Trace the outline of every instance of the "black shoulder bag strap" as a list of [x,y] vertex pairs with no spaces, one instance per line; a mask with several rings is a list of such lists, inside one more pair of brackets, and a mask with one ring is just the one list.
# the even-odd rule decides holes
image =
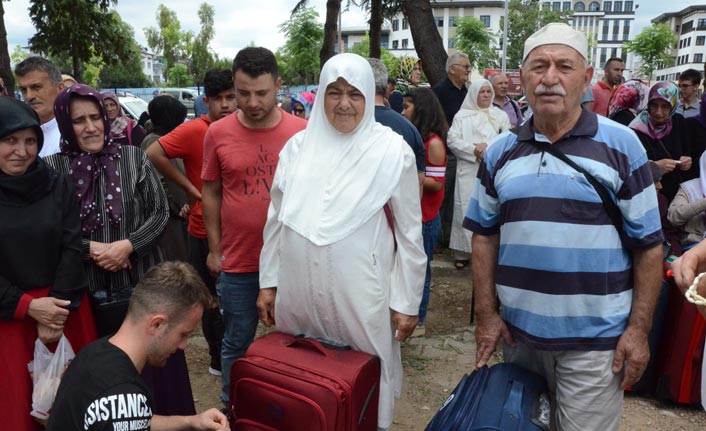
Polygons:
[[583,168],[574,162],[554,145],[547,143],[540,143],[530,139],[529,143],[539,149],[547,152],[566,163],[577,171],[583,174],[588,181],[594,188],[598,194],[607,213],[621,238],[623,237],[623,221],[621,213],[615,202],[611,198],[607,189],[594,177]]

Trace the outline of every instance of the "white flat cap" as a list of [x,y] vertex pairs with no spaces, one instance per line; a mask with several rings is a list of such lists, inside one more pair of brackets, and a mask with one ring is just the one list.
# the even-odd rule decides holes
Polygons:
[[561,44],[566,45],[574,49],[585,59],[587,59],[588,42],[586,36],[581,32],[574,29],[568,25],[563,23],[551,23],[546,25],[530,36],[525,42],[524,47],[523,62],[532,50],[542,45],[555,44]]

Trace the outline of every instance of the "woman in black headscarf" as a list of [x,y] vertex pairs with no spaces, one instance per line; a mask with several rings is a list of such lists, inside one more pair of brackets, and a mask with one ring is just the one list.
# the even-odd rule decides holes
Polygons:
[[65,333],[76,353],[96,336],[91,313],[86,299],[87,281],[81,262],[81,242],[79,212],[70,178],[57,173],[36,156],[43,146],[43,136],[36,113],[27,105],[13,98],[0,96],[0,202],[0,279],[0,400],[3,411],[1,428],[11,430],[39,430],[43,428],[31,418],[32,384],[26,365],[33,359],[34,342],[38,338],[51,348]]
[[[167,197],[169,205],[169,220],[159,243],[164,255],[164,260],[176,260],[187,261],[188,254],[187,243],[187,223],[189,212],[188,200],[182,188],[177,184],[160,175]],[[154,141],[167,134],[184,122],[187,116],[187,108],[175,98],[167,93],[156,97],[149,102],[148,109],[152,124],[152,130],[142,141],[141,148],[145,151]],[[181,159],[170,160],[183,174],[184,168]]]

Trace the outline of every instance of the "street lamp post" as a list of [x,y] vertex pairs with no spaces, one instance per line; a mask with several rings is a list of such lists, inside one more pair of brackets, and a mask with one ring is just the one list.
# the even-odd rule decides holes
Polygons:
[[507,46],[507,42],[508,20],[508,4],[509,0],[505,0],[504,5],[504,24],[502,50],[502,73],[505,74],[506,72],[506,66]]

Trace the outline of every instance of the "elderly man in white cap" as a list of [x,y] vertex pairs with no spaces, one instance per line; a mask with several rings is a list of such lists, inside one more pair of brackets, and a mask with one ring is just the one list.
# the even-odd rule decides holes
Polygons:
[[[484,156],[463,226],[473,231],[473,286],[475,290],[477,325],[477,367],[485,364],[501,339],[505,339],[504,360],[529,368],[546,377],[552,396],[552,428],[566,430],[619,430],[624,389],[639,380],[649,360],[648,335],[661,279],[662,236],[656,196],[647,157],[637,137],[628,129],[580,107],[583,94],[590,82],[594,71],[586,62],[587,42],[584,35],[566,25],[554,23],[542,28],[526,40],[520,78],[534,115],[515,132],[500,134]],[[503,306],[500,315],[496,297]]]

